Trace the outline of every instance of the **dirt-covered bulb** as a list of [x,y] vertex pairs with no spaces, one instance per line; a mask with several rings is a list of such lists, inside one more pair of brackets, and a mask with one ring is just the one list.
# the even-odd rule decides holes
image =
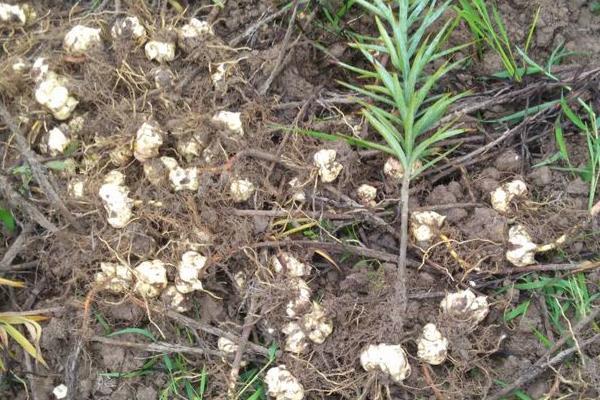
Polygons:
[[446,217],[439,214],[433,211],[426,211],[416,212],[418,211],[411,213],[410,222],[410,229],[412,234],[416,241],[422,244],[429,244],[437,235],[438,230],[442,227]]
[[185,52],[189,52],[202,43],[202,41],[209,37],[214,35],[212,28],[208,22],[200,20],[196,18],[191,18],[188,23],[184,25],[177,30],[177,39],[179,47]]
[[187,251],[182,256],[181,261],[177,267],[178,273],[176,280],[176,289],[182,293],[190,293],[190,292],[203,289],[202,283],[200,279],[201,274],[206,265],[207,258],[194,251]]
[[129,266],[121,263],[101,262],[100,267],[101,271],[96,274],[95,279],[96,283],[103,289],[117,293],[124,293],[130,290],[133,283],[133,274]]
[[274,271],[279,274],[284,274],[289,277],[300,277],[309,275],[311,273],[312,267],[308,264],[302,262],[295,257],[291,254],[286,252],[282,252],[278,254],[271,257],[271,265]]
[[83,55],[92,48],[101,45],[100,28],[93,28],[82,25],[76,25],[64,36],[63,47],[68,54],[75,55]]
[[285,341],[284,350],[291,353],[298,354],[302,353],[307,349],[308,345],[306,339],[306,335],[303,330],[299,323],[294,321],[289,322],[283,327],[282,332],[286,337]]
[[160,147],[163,143],[163,139],[164,135],[161,129],[152,123],[144,122],[137,131],[134,146],[134,157],[139,161],[143,162],[154,157],[158,156]]
[[112,226],[116,228],[124,228],[132,217],[133,200],[128,197],[129,190],[124,184],[125,180],[125,176],[118,171],[112,171],[105,176],[104,183],[99,190],[99,195],[103,202],[107,213],[107,222]]
[[357,196],[361,204],[365,206],[369,206],[371,207],[376,205],[375,201],[377,194],[377,189],[373,186],[366,184],[362,184],[357,190]]
[[116,21],[111,29],[111,36],[115,39],[132,39],[139,43],[143,42],[146,38],[146,31],[145,27],[141,24],[138,18],[134,16],[122,18]]
[[184,312],[189,311],[190,307],[187,303],[186,299],[185,294],[180,292],[174,285],[170,285],[161,293],[161,298],[168,307],[178,312]]
[[167,281],[166,268],[164,263],[160,260],[153,260],[149,261],[145,261],[141,263],[134,269],[134,273],[137,279],[134,289],[139,295],[146,297],[157,297],[166,287],[168,282]]
[[441,333],[433,323],[428,323],[423,328],[422,336],[419,339],[417,343],[418,347],[418,351],[417,355],[422,361],[434,365],[442,364],[446,360],[448,347],[448,341]]
[[330,183],[336,180],[338,176],[341,172],[343,168],[343,165],[336,161],[337,154],[336,150],[330,149],[322,149],[315,153],[313,158],[315,166],[318,168],[318,173],[324,183]]
[[4,3],[0,3],[0,21],[4,24],[24,25],[32,20],[36,18],[36,14],[32,7],[28,4],[15,5]]
[[311,304],[310,299],[312,292],[306,281],[300,278],[293,278],[290,280],[291,288],[291,293],[293,297],[286,306],[286,315],[291,318],[295,317],[309,309]]
[[180,167],[175,159],[170,157],[161,157],[160,160],[164,166],[168,171],[168,177],[174,190],[177,191],[185,190],[194,191],[198,190],[199,186],[198,169],[197,167],[184,168]]
[[234,179],[230,184],[230,191],[233,201],[238,203],[247,201],[251,198],[254,193],[256,189],[254,184],[250,181],[246,179]]
[[367,371],[378,371],[383,373],[397,383],[406,379],[411,374],[411,368],[404,350],[400,345],[384,344],[371,344],[360,354],[360,361],[363,368]]
[[304,389],[296,377],[293,376],[287,369],[285,365],[279,365],[268,370],[265,376],[264,381],[267,387],[267,394],[277,400],[304,400]]
[[53,115],[57,120],[65,120],[69,118],[76,107],[78,102],[70,93],[67,87],[67,79],[64,77],[53,72],[49,71],[44,76],[39,82],[35,90],[35,98],[38,103],[46,107]]
[[508,238],[508,242],[510,247],[506,252],[506,259],[512,264],[518,267],[522,267],[536,263],[535,258],[536,251],[539,246],[533,242],[531,237],[525,228],[521,225],[515,225],[509,229]]
[[153,60],[161,63],[173,61],[175,58],[175,52],[176,48],[175,43],[171,42],[166,42],[155,40],[151,40],[145,44],[144,50],[147,58],[152,61]]
[[309,313],[305,314],[302,318],[302,324],[305,330],[308,334],[308,338],[313,342],[319,344],[323,343],[332,332],[333,330],[333,323],[327,316],[322,306],[315,302],[312,303],[312,308]]
[[243,136],[244,134],[243,126],[241,118],[241,112],[222,111],[218,111],[212,118],[212,122],[218,125],[224,126],[228,131],[235,134],[239,136]]
[[447,294],[440,304],[441,311],[446,315],[457,322],[467,322],[475,326],[481,322],[487,315],[489,311],[489,308],[486,296],[477,296],[469,289]]
[[54,127],[48,132],[47,143],[47,147],[48,153],[52,156],[56,156],[63,153],[68,146],[71,141],[69,137],[58,127]]
[[504,214],[510,212],[510,203],[514,198],[526,195],[527,191],[527,185],[521,180],[514,180],[504,184],[490,193],[492,207],[497,211]]

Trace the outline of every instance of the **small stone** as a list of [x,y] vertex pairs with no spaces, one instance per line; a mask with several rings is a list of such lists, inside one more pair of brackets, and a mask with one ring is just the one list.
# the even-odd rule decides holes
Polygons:
[[517,154],[514,150],[510,150],[499,155],[496,159],[494,163],[494,167],[499,171],[507,172],[511,172],[515,173],[520,171],[522,161],[521,156]]

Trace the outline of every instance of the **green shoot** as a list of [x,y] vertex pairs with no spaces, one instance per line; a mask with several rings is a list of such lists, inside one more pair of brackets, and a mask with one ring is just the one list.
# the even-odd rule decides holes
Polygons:
[[[556,81],[559,80],[551,74],[552,68],[561,64],[566,57],[572,56],[578,54],[575,52],[568,51],[564,49],[564,42],[558,44],[548,58],[545,65],[541,66],[530,58],[527,53],[519,48],[516,49],[519,54],[522,58],[527,66],[517,68],[517,74],[521,76],[533,75],[541,73]],[[511,76],[506,70],[493,74],[492,76],[499,79],[504,79],[511,78]]]
[[596,191],[598,186],[598,182],[600,178],[600,139],[598,130],[598,118],[592,107],[587,103],[578,98],[580,104],[586,113],[586,120],[582,119],[569,105],[564,98],[561,101],[561,107],[563,113],[573,125],[579,129],[581,133],[585,135],[588,153],[588,164],[582,169],[568,168],[574,172],[579,172],[583,180],[590,183],[590,187],[588,199],[588,209],[594,205]]
[[336,10],[333,6],[330,1],[319,1],[318,4],[321,10],[331,29],[330,30],[337,34],[341,33],[343,29],[342,24],[343,19],[355,4],[355,0],[343,0]]
[[[500,57],[507,76],[519,82],[521,81],[524,75],[536,72],[527,68],[523,68],[519,65],[515,56],[515,48],[508,35],[505,24],[496,6],[492,4],[489,9],[485,0],[459,0],[460,6],[456,8],[458,13],[467,24],[474,38],[480,43],[485,43],[490,48],[494,50]],[[524,48],[526,54],[529,49],[539,18],[540,8],[538,7],[527,35]],[[481,47],[479,52],[481,56]]]
[[[582,117],[575,112],[564,97],[559,100],[552,102],[560,103],[562,114],[585,136],[588,153],[588,164],[583,168],[575,168],[571,165],[568,157],[567,148],[561,126],[558,121],[555,125],[555,136],[559,152],[555,156],[535,166],[546,165],[557,161],[561,159],[567,162],[568,166],[565,170],[579,174],[583,180],[590,183],[588,202],[589,210],[594,205],[595,195],[600,177],[600,149],[599,124],[597,115],[592,106],[578,97],[576,99],[578,103],[583,109],[585,116]],[[529,66],[537,69],[549,78],[557,82],[560,80],[550,72],[551,66],[550,61],[554,62],[558,59],[571,54],[562,52],[560,45],[551,55],[548,65],[544,68],[538,64],[525,54],[522,50],[517,49],[525,61]],[[571,93],[572,89],[568,84],[562,87]]]

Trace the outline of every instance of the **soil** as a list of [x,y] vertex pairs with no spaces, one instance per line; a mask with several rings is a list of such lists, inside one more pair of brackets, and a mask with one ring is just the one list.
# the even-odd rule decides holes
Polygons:
[[[377,138],[360,114],[360,106],[336,80],[356,80],[314,44],[322,45],[341,61],[360,64],[358,53],[344,45],[347,37],[327,30],[320,2],[300,2],[294,24],[288,27],[292,11],[283,12],[252,30],[248,28],[275,13],[283,6],[276,1],[228,0],[221,9],[211,1],[191,2],[185,11],[176,8],[189,1],[32,2],[38,16],[25,27],[0,26],[0,98],[39,161],[60,163],[61,168],[46,171],[66,208],[66,214],[35,178],[17,171],[28,163],[6,119],[0,126],[1,176],[6,183],[0,205],[11,209],[18,223],[16,231],[2,230],[0,256],[17,255],[0,262],[1,276],[26,282],[26,289],[0,288],[0,312],[33,310],[46,315],[39,347],[48,367],[31,361],[15,343],[0,347],[7,369],[0,376],[0,399],[52,399],[55,386],[67,384],[70,399],[165,399],[186,397],[185,381],[197,388],[206,376],[205,400],[228,398],[234,355],[220,354],[217,342],[222,335],[245,343],[235,394],[263,365],[284,365],[303,384],[306,399],[481,399],[517,379],[548,351],[533,332],[558,340],[563,334],[548,322],[546,304],[531,292],[513,288],[525,275],[506,260],[508,229],[516,224],[524,225],[535,243],[548,244],[568,233],[568,240],[557,249],[536,256],[537,266],[562,265],[594,259],[599,251],[598,221],[588,216],[589,181],[556,166],[533,167],[558,151],[553,129],[556,113],[534,121],[489,151],[457,166],[454,161],[492,141],[513,125],[480,123],[478,118],[494,119],[540,103],[557,94],[544,76],[531,76],[519,83],[489,78],[502,67],[497,57],[487,52],[444,81],[443,91],[470,89],[475,103],[480,95],[497,96],[537,85],[541,90],[463,117],[457,122],[476,129],[449,157],[414,182],[409,209],[433,207],[446,218],[441,232],[447,239],[425,246],[411,242],[407,280],[408,302],[400,332],[391,313],[398,250],[400,186],[382,172],[386,156],[350,146],[344,142],[325,142],[289,131],[294,127]],[[541,10],[531,49],[532,58],[543,60],[561,43],[573,54],[563,62],[562,71],[588,71],[600,55],[599,24],[591,1],[499,1],[510,37],[522,47],[538,5]],[[203,289],[186,295],[187,312],[173,311],[167,298],[143,298],[136,292],[112,293],[96,279],[102,262],[120,262],[134,267],[143,261],[158,259],[166,264],[168,282],[174,282],[182,255],[193,249],[208,258],[201,276]],[[30,62],[46,56],[51,70],[68,78],[68,89],[79,102],[72,116],[84,119],[67,154],[52,155],[44,150],[48,132],[55,127],[68,130],[35,100],[33,75],[12,70],[19,58]],[[322,344],[313,343],[299,356],[286,351],[283,327],[290,322],[287,305],[298,298],[298,279],[273,271],[271,258],[286,253],[313,268],[305,280],[311,292],[310,300],[321,304],[334,329]],[[521,387],[532,398],[555,397],[599,398],[600,384],[595,369],[600,351],[596,344],[581,351],[586,363],[568,362]],[[151,183],[141,162],[131,156],[136,131],[143,122],[156,123],[166,134],[158,155],[173,157],[183,168],[198,167],[199,190],[174,192],[164,175]],[[138,16],[152,38],[167,40],[192,16],[210,22],[214,34],[178,47],[174,61],[162,64],[146,59],[143,46],[130,38],[112,39],[110,29],[119,16]],[[404,346],[413,372],[401,385],[362,369],[358,356],[367,345],[393,341]],[[107,172],[119,170],[134,202],[133,219],[123,228],[112,228],[98,193]],[[440,311],[440,302],[447,293],[468,288],[489,298],[490,314],[478,325],[450,319]],[[448,360],[440,366],[424,366],[417,357],[417,341],[425,324],[434,322],[450,343]],[[101,28],[102,44],[81,56],[68,55],[61,44],[65,35],[76,23]],[[490,192],[516,178],[527,182],[528,196],[512,201],[510,213],[502,214],[490,207]],[[312,157],[320,149],[335,149],[343,169],[333,184],[320,181]],[[585,139],[565,123],[571,165],[582,167],[588,162]],[[370,18],[354,9],[343,20],[345,29],[371,33],[375,28]],[[235,134],[211,118],[219,111],[240,112],[244,135]],[[235,202],[229,187],[236,179],[248,179],[257,189],[247,201]],[[364,183],[377,188],[376,206],[362,207],[355,190]],[[151,333],[158,343],[185,346],[183,353],[155,351],[141,331]],[[591,297],[598,293],[598,272],[591,269],[582,274]],[[504,315],[526,300],[532,303],[523,317],[506,322]],[[58,228],[53,233],[27,211],[25,200]],[[198,155],[185,154],[180,144],[193,138],[200,149]],[[227,67],[224,79],[215,85],[210,77],[222,62]],[[461,23],[451,39],[463,43],[470,33]],[[585,97],[596,102],[597,81],[582,88]],[[572,272],[557,270],[527,276],[571,277]],[[238,398],[248,398],[262,386],[260,377]],[[68,186],[83,181],[84,196],[74,197]],[[15,205],[6,194],[12,191],[22,199]],[[273,345],[279,350],[269,362],[269,348]],[[298,305],[297,313],[305,313],[311,304]],[[163,168],[157,157],[147,162]],[[300,190],[306,200],[293,201]],[[571,309],[564,316],[579,319]]]

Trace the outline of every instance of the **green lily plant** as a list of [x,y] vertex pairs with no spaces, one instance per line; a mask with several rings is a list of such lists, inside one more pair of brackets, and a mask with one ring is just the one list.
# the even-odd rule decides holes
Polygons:
[[359,101],[364,115],[372,128],[383,138],[384,142],[365,140],[349,135],[307,131],[302,132],[324,140],[345,140],[351,144],[381,151],[396,157],[405,171],[401,183],[401,241],[399,250],[397,296],[405,299],[404,281],[406,274],[406,260],[408,241],[408,204],[411,181],[448,154],[435,155],[434,150],[443,140],[462,134],[465,130],[450,125],[440,125],[448,107],[467,94],[440,93],[436,91],[440,79],[461,64],[462,60],[448,61],[451,55],[468,44],[447,49],[443,47],[457,22],[456,18],[434,25],[449,8],[450,0],[438,5],[436,0],[397,0],[390,2],[379,0],[356,0],[355,4],[360,5],[365,11],[373,16],[378,30],[378,35],[374,37],[358,35],[352,46],[360,51],[370,66],[366,69],[340,62],[341,66],[357,74],[359,79],[366,82],[361,85],[339,82],[365,99]]

